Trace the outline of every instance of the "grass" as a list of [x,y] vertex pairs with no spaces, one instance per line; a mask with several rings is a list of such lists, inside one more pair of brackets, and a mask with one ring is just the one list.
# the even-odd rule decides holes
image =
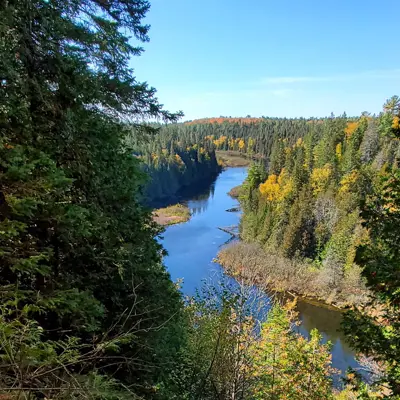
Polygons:
[[233,187],[228,193],[229,196],[236,199],[239,198],[240,194],[240,191],[242,187],[242,185],[238,185],[238,186]]
[[251,159],[245,157],[245,156],[238,152],[234,151],[216,151],[217,161],[218,159],[219,164],[223,166],[224,167],[242,167],[250,165],[251,161]]
[[190,219],[191,215],[189,208],[185,205],[179,204],[169,206],[167,207],[158,209],[153,212],[153,219],[159,224],[165,226],[186,222]]
[[256,285],[267,291],[290,292],[305,298],[314,299],[341,308],[351,305],[359,306],[366,303],[368,299],[368,292],[360,275],[360,267],[353,266],[340,280],[333,279],[332,274],[329,270],[323,268],[317,269],[304,260],[288,259],[280,255],[265,251],[259,243],[236,242],[225,247],[219,252],[217,260],[231,276],[244,281],[250,285]]

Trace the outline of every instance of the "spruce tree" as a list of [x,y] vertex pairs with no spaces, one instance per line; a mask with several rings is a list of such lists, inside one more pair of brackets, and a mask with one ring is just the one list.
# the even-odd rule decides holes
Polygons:
[[[89,378],[95,374],[111,382],[107,377],[113,375],[116,388],[138,385],[146,391],[158,378],[156,365],[173,358],[175,343],[179,336],[174,318],[181,308],[180,297],[161,263],[161,250],[154,238],[159,232],[148,211],[139,205],[137,198],[144,177],[126,142],[126,121],[141,129],[141,121],[152,117],[174,122],[180,114],[165,112],[155,97],[155,89],[137,81],[128,65],[131,56],[140,55],[142,49],[136,43],[148,41],[148,26],[141,22],[149,8],[148,1],[108,0],[24,0],[16,2],[0,2],[0,280],[1,314],[0,332],[3,339],[0,368],[2,387],[17,386],[31,396],[57,397],[45,387],[62,387],[72,396],[84,389],[92,390],[95,385]],[[3,341],[13,344],[13,352],[7,352]],[[32,343],[27,347],[15,347],[15,343]],[[65,360],[61,357],[67,350],[70,357]]]

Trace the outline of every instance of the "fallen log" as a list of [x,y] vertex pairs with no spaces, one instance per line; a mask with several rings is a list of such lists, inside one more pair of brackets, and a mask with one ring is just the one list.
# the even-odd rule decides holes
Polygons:
[[238,227],[236,226],[230,226],[226,227],[219,227],[217,228],[224,232],[229,234],[234,237],[238,237],[239,236]]

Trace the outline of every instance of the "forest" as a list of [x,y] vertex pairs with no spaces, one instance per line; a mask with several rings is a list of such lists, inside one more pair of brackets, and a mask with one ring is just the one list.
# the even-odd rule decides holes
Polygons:
[[190,190],[190,188],[208,184],[217,176],[221,168],[217,161],[213,144],[205,143],[203,146],[195,142],[187,141],[185,136],[180,136],[173,130],[163,130],[159,124],[151,124],[157,133],[148,135],[140,135],[134,127],[127,141],[132,149],[135,156],[142,161],[143,170],[148,177],[147,182],[143,190],[143,203],[149,205],[163,204],[177,201],[184,190]]
[[[177,123],[184,113],[166,111],[156,97],[156,89],[136,79],[130,61],[143,53],[142,44],[149,40],[149,26],[143,21],[151,5],[146,0],[28,0],[0,2],[0,397],[4,399],[99,399],[188,399],[315,399],[400,398],[400,283],[399,268],[400,176],[397,166],[400,107],[397,96],[389,100],[380,116],[363,115],[359,118],[289,119],[234,120],[230,122]],[[175,195],[181,187],[216,175],[219,170],[214,149],[229,149],[261,159],[251,169],[240,194],[244,215],[241,229],[245,242],[256,242],[260,250],[307,264],[306,271],[327,270],[327,280],[345,280],[350,271],[357,271],[371,298],[367,308],[354,308],[346,312],[343,328],[352,346],[367,356],[372,356],[380,371],[370,382],[364,382],[356,372],[350,370],[341,388],[333,388],[330,347],[316,330],[306,339],[291,329],[298,321],[295,301],[274,304],[263,321],[256,320],[252,311],[256,305],[248,286],[203,287],[196,297],[185,300],[163,265],[162,228],[154,222],[147,201]]]
[[[381,115],[371,115],[365,111],[360,117],[334,116],[322,119],[224,118],[202,120],[170,126],[164,129],[179,129],[182,135],[194,140],[212,144],[218,150],[236,151],[246,157],[252,157],[259,161],[250,168],[248,176],[239,196],[244,213],[241,223],[241,238],[245,241],[222,250],[218,258],[232,273],[237,274],[246,253],[254,267],[245,269],[244,273],[254,274],[255,269],[267,286],[318,298],[340,306],[365,304],[368,300],[368,291],[361,276],[361,269],[355,260],[357,247],[369,239],[368,230],[362,225],[361,208],[367,197],[379,188],[383,177],[397,170],[400,155],[399,134],[399,98],[395,96],[386,101]],[[253,261],[256,254],[259,262]]]

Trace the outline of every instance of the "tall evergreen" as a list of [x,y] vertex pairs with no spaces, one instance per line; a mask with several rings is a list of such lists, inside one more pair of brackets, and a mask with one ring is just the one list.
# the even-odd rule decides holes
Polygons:
[[147,391],[157,380],[159,363],[165,363],[173,356],[178,332],[174,321],[181,307],[180,298],[160,261],[160,247],[153,238],[159,233],[148,212],[138,204],[137,195],[144,178],[130,149],[126,147],[126,121],[137,125],[145,118],[158,118],[174,122],[179,115],[164,111],[156,98],[154,89],[137,81],[128,65],[129,58],[142,52],[138,43],[148,41],[148,26],[141,22],[149,8],[148,1],[101,0],[23,0],[16,2],[4,1],[0,3],[0,283],[1,312],[0,317],[1,351],[0,387],[17,387],[34,395],[54,398],[61,393],[40,388],[63,387],[70,399],[84,389],[90,391],[106,382],[109,388],[130,393]]

